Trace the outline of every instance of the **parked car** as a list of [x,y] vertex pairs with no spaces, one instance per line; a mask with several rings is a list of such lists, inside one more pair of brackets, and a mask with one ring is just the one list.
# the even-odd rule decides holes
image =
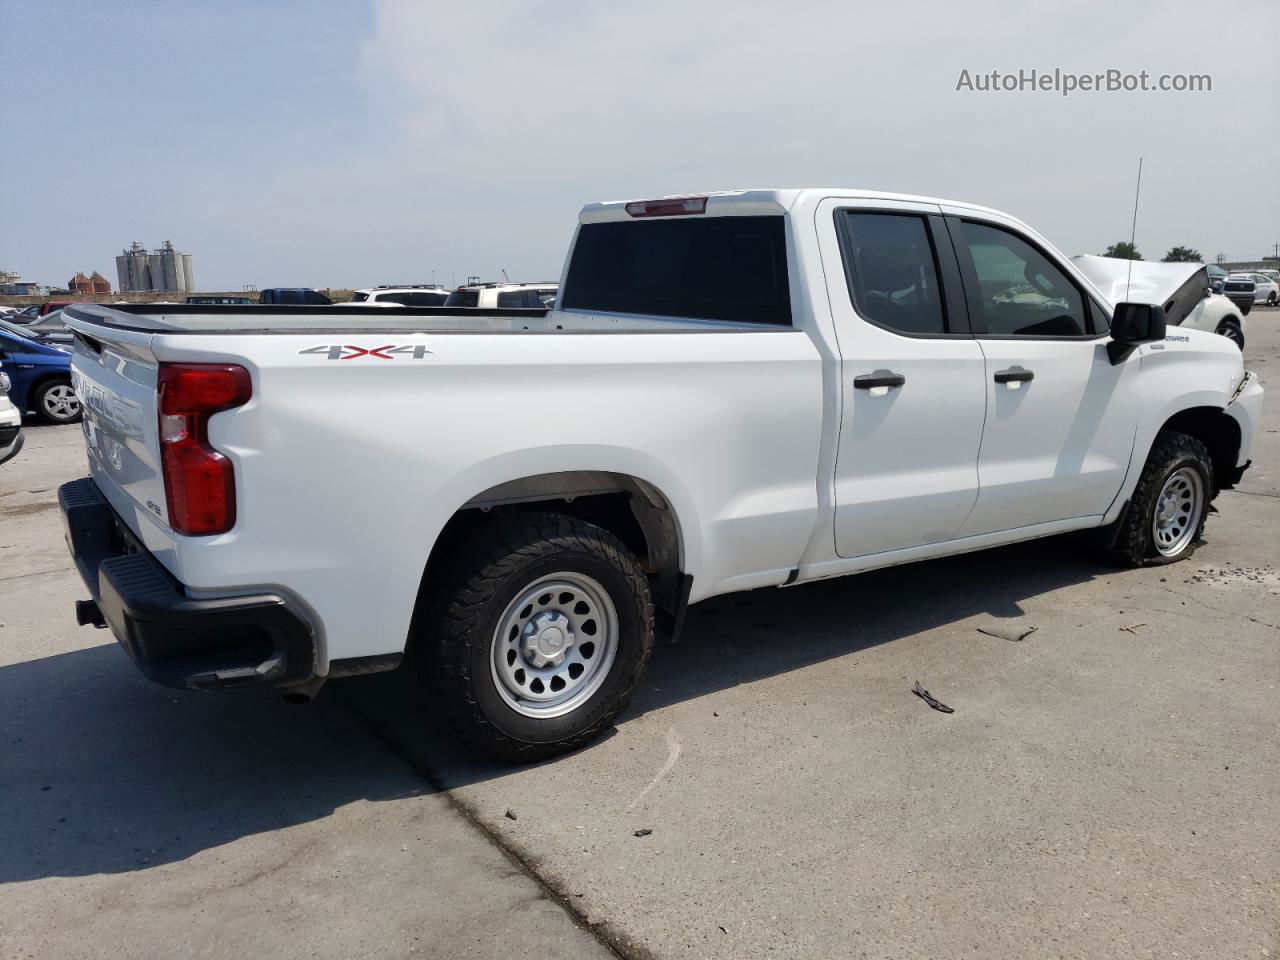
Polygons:
[[1223,285],[1229,273],[1223,268],[1215,264],[1207,264],[1206,268],[1212,292],[1221,294]]
[[36,304],[22,308],[12,314],[3,318],[8,321],[20,324],[29,323],[40,316],[40,305]]
[[450,293],[445,302],[446,306],[456,307],[502,309],[521,308],[548,309],[553,308],[559,285],[554,282],[534,282],[530,283],[491,283],[463,286]]
[[1252,310],[1256,296],[1256,283],[1250,278],[1240,277],[1231,274],[1223,284],[1222,294],[1234,303],[1244,316]]
[[42,317],[47,315],[52,312],[59,310],[72,303],[76,303],[81,301],[57,300],[52,300],[39,305],[37,309],[37,316]]
[[11,383],[7,373],[0,372],[0,466],[15,457],[21,450],[23,445],[23,437],[21,429],[22,421],[21,411],[15,406],[8,395],[11,388]]
[[202,295],[193,295],[186,298],[186,303],[204,305],[251,305],[258,302],[252,298],[245,296],[224,296]]
[[1273,282],[1280,283],[1280,270],[1272,269],[1259,269],[1257,272]]
[[1207,331],[1227,337],[1243,351],[1246,328],[1242,310],[1235,302],[1212,291],[1208,266],[1199,264],[1132,261],[1087,255],[1073,257],[1072,262],[1113,301],[1132,298],[1146,302],[1162,304],[1168,316],[1182,318],[1175,322],[1180,327]]
[[81,417],[80,403],[72,386],[70,348],[31,332],[29,326],[21,326],[0,320],[0,370],[7,374],[11,382],[9,397],[22,412],[32,411],[44,421],[56,424],[75,422]]
[[313,289],[307,288],[268,288],[260,291],[258,303],[262,304],[285,305],[327,305],[332,303],[331,299],[325,295]]
[[346,303],[367,305],[388,304],[410,307],[432,307],[444,305],[449,295],[448,291],[438,285],[421,285],[381,286],[353,291],[350,300]]
[[25,326],[26,331],[44,337],[53,342],[67,344],[71,343],[75,335],[65,326],[63,310],[56,310],[36,319]]
[[[1195,550],[1215,494],[1241,480],[1259,422],[1263,390],[1227,339],[1177,325],[1189,304],[1115,303],[1041,236],[1011,216],[973,205],[860,190],[753,190],[697,197],[591,204],[582,209],[556,310],[510,318],[491,314],[421,315],[375,331],[330,308],[260,313],[248,329],[238,314],[167,314],[150,306],[69,308],[77,381],[85,384],[89,475],[60,489],[69,545],[91,597],[77,606],[80,622],[110,627],[144,673],[162,684],[201,689],[275,684],[306,700],[328,679],[394,668],[412,646],[414,671],[460,736],[500,757],[525,761],[577,748],[608,728],[640,680],[658,632],[676,634],[689,604],[737,591],[799,583],[1089,528],[1116,562],[1132,566],[1178,562]],[[1001,296],[1026,284],[1040,297]]]
[[1252,280],[1254,284],[1254,303],[1273,306],[1280,302],[1280,284],[1261,272],[1241,272],[1230,275],[1229,280]]

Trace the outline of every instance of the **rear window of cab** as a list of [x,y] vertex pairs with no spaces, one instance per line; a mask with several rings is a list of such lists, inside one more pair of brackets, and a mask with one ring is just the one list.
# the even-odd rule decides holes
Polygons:
[[565,282],[562,309],[790,326],[792,322],[784,220],[782,216],[718,216],[590,223],[580,226]]

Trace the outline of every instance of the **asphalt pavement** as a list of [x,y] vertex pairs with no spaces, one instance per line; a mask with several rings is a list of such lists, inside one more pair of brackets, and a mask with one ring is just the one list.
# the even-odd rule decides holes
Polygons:
[[[605,956],[680,958],[851,957],[1274,957],[1280,947],[1280,547],[1280,310],[1251,313],[1246,361],[1272,390],[1246,482],[1219,498],[1202,547],[1185,564],[1132,571],[1101,564],[1080,537],[1064,537],[816,584],[721,598],[693,607],[681,643],[660,648],[633,705],[605,739],[571,756],[518,770],[480,763],[460,752],[421,708],[407,673],[334,682],[308,707],[285,705],[272,690],[201,695],[164,690],[141,679],[105,632],[75,627],[71,603],[83,594],[62,541],[55,487],[84,473],[78,428],[30,427],[26,449],[0,474],[0,957],[426,957]],[[956,712],[941,714],[910,692],[917,680]]]

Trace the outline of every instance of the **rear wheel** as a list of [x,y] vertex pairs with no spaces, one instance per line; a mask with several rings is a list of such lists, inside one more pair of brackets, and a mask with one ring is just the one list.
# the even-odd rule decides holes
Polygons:
[[1279,298],[1276,292],[1272,291],[1269,295],[1267,300],[1267,304],[1271,306],[1275,306]]
[[528,762],[576,749],[602,733],[624,708],[647,663],[653,642],[653,613],[648,582],[635,557],[608,530],[556,514],[530,514],[500,520],[471,535],[445,566],[454,575],[429,598],[429,612],[414,640],[420,679],[432,688],[449,722],[464,739],[501,760]]
[[57,380],[47,382],[39,387],[36,392],[34,407],[39,417],[48,423],[59,424],[71,423],[79,420],[81,415],[80,403],[69,381]]
[[1242,352],[1245,344],[1244,335],[1240,326],[1237,322],[1230,320],[1222,322],[1216,332],[1219,334],[1226,337],[1236,344]]
[[1213,466],[1207,450],[1200,440],[1183,433],[1169,431],[1158,434],[1126,512],[1111,530],[1113,536],[1109,552],[1114,560],[1128,566],[1156,565],[1177,562],[1193,554],[1203,531],[1213,490]]

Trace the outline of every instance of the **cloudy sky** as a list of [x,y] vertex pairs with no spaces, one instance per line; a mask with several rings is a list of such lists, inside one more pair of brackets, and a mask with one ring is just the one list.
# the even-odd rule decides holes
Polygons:
[[[238,289],[242,284],[344,287],[510,274],[514,280],[557,277],[578,208],[587,201],[749,186],[843,185],[952,197],[1002,208],[1031,223],[1068,253],[1093,252],[1128,236],[1137,158],[1145,156],[1137,245],[1150,260],[1177,243],[1233,258],[1259,257],[1280,241],[1280,5],[1270,0],[1149,4],[996,2],[660,0],[624,4],[597,0],[312,0],[0,0],[0,77],[6,120],[0,148],[0,266],[41,282],[62,283],[77,270],[100,270],[115,283],[114,255],[133,239],[155,247],[167,238],[194,255],[194,274],[203,289]],[[1210,74],[1212,93],[957,92],[961,74],[1043,71]]]

